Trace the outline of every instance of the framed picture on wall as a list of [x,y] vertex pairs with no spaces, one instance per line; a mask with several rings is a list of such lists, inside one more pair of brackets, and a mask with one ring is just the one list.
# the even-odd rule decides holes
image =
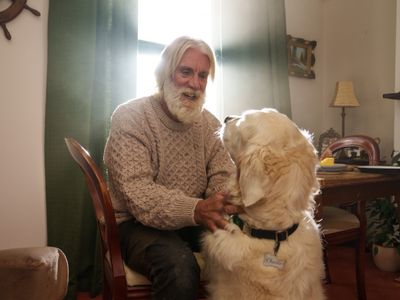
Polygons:
[[317,149],[320,156],[330,144],[341,138],[341,135],[338,133],[332,128],[330,128],[330,129],[322,133],[319,138],[318,144],[318,148]]
[[315,58],[314,49],[316,48],[317,42],[315,41],[309,41],[301,38],[297,38],[287,35],[288,64],[289,71],[289,75],[299,77],[313,79],[315,78],[315,73],[313,69],[315,62]]

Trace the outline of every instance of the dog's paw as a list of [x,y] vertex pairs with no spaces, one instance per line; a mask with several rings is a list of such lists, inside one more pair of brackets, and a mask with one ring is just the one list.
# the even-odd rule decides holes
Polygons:
[[228,231],[230,233],[240,232],[241,230],[236,224],[232,223],[228,223],[224,228],[224,230]]
[[205,239],[204,238],[203,248],[206,253],[206,255],[213,264],[222,267],[223,269],[232,271],[237,264],[239,264],[248,253],[247,240],[247,236],[243,234],[238,226],[231,223],[226,225],[224,229],[219,229],[211,234],[207,235]]

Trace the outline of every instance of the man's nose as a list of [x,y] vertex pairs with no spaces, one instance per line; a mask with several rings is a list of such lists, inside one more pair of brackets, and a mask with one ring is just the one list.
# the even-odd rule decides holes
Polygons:
[[201,86],[200,85],[200,81],[198,76],[197,75],[193,75],[195,76],[192,76],[189,82],[190,87],[196,90],[199,90]]

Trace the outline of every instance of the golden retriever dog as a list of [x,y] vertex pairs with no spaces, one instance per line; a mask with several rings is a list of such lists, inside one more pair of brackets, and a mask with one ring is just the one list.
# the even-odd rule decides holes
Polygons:
[[316,151],[311,142],[311,136],[306,132],[301,130],[286,116],[273,109],[250,110],[239,116],[227,117],[221,132],[223,142],[237,167],[237,173],[230,182],[231,203],[243,206],[244,213],[239,215],[244,225],[243,229],[231,222],[225,229],[205,234],[203,238],[203,252],[206,263],[206,271],[209,280],[208,291],[212,300],[244,299],[249,300],[302,300],[325,299],[322,283],[324,273],[323,256],[320,231],[313,217],[314,195],[319,189],[316,173],[317,159]]

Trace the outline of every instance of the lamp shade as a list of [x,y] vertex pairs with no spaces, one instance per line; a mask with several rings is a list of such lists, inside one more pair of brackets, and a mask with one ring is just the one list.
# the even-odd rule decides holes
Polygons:
[[339,81],[336,85],[336,94],[331,106],[336,107],[356,107],[360,106],[360,105],[354,93],[353,81]]

